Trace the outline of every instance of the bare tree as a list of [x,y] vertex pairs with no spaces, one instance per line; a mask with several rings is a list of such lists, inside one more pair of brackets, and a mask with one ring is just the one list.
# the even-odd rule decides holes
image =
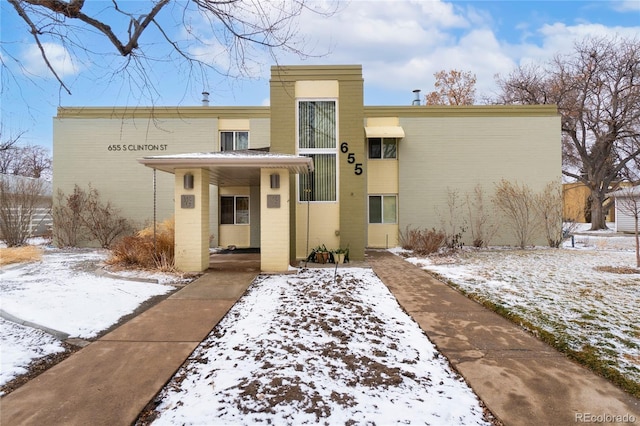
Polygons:
[[563,164],[563,174],[584,183],[591,190],[591,230],[606,229],[605,212],[611,204],[606,195],[623,176],[633,175],[637,171],[640,157],[640,42],[636,39],[613,38],[587,38],[575,44],[573,53],[557,56],[548,64],[522,66],[505,77],[497,77],[501,93],[496,102],[510,104],[557,104],[561,117]]
[[24,135],[25,131],[21,131],[16,134],[8,133],[4,130],[4,126],[0,122],[0,153],[11,149],[15,148],[20,138]]
[[52,162],[50,154],[48,150],[41,146],[28,145],[24,147],[14,144],[6,149],[0,151],[0,173],[10,175],[26,176],[36,178],[49,178],[52,170]]
[[640,210],[640,186],[635,186],[633,187],[625,187],[615,192],[615,201],[618,212],[627,215],[634,220],[634,230],[636,254],[636,266],[640,269],[640,237],[639,232]]
[[[137,2],[114,0],[107,2],[89,2],[82,0],[7,0],[26,25],[26,29],[33,38],[46,66],[64,91],[70,94],[72,90],[48,51],[49,42],[64,47],[71,55],[74,61],[90,61],[95,63],[97,58],[105,59],[114,54],[124,59],[120,63],[111,65],[112,76],[126,74],[132,81],[132,85],[149,96],[156,96],[152,81],[154,64],[168,62],[175,64],[178,71],[185,64],[190,77],[206,80],[208,71],[231,76],[251,76],[253,67],[260,63],[263,55],[276,59],[278,51],[307,56],[304,40],[298,35],[297,18],[305,11],[327,16],[335,12],[337,4],[313,2],[309,0],[275,1],[267,2],[260,0],[192,0],[188,1],[148,0]],[[100,51],[98,45],[91,42],[98,35],[112,47],[110,51]],[[14,57],[0,55],[0,59],[6,67],[5,60]]]
[[453,69],[448,71],[442,70],[435,73],[434,74],[436,80],[434,86],[436,90],[431,92],[426,95],[426,105],[473,105],[475,101],[476,83],[476,76],[468,71],[461,71]]
[[46,183],[42,179],[38,179],[19,176],[0,175],[0,233],[2,238],[9,247],[25,245],[27,240],[31,235],[34,225],[33,220],[39,208],[50,209],[50,201],[46,194]]

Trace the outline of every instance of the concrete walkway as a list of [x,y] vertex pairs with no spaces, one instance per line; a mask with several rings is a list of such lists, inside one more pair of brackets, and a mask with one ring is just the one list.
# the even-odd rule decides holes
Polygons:
[[[386,251],[367,251],[367,262],[357,262],[348,266],[370,266],[389,288],[401,305],[416,321],[490,409],[506,425],[572,425],[582,423],[617,424],[640,424],[640,402],[536,339],[508,321],[463,296],[417,267]],[[212,271],[39,376],[0,400],[0,425],[130,425],[133,421],[245,291],[258,273],[249,258],[243,260],[243,266],[231,272],[223,268],[229,261],[212,262]]]
[[572,425],[582,423],[617,424],[640,424],[640,401],[628,395],[606,380],[577,364],[508,321],[467,298],[419,268],[386,251],[369,251],[366,258],[374,271],[388,287],[400,304],[414,319],[470,385],[491,411],[506,425]]
[[145,312],[69,357],[65,360],[1,399],[0,404],[0,425],[128,425],[135,421],[139,414],[245,291],[256,276],[257,272],[238,272],[216,271],[205,275]]

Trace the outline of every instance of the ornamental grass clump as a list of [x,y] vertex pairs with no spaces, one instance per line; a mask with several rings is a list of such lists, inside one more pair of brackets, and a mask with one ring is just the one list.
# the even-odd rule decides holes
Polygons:
[[163,271],[174,271],[174,247],[175,223],[173,219],[169,219],[156,225],[155,236],[154,242],[154,229],[153,225],[147,227],[139,231],[134,235],[124,237],[115,244],[111,250],[111,256],[107,262],[107,264]]
[[42,249],[35,246],[22,246],[18,247],[0,248],[0,266],[9,264],[38,261],[42,256]]

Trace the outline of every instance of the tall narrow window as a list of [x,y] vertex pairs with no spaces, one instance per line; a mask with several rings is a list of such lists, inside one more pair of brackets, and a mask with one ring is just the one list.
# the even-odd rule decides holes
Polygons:
[[249,148],[248,138],[249,139],[249,131],[220,131],[220,146],[221,151],[244,150]]
[[336,153],[337,147],[337,141],[336,101],[300,101],[298,105],[298,151],[300,155],[311,157],[314,162],[314,172],[299,176],[299,201],[337,201],[337,157]]

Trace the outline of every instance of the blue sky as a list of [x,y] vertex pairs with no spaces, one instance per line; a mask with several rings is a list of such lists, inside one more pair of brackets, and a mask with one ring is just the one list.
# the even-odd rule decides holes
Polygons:
[[[476,73],[478,94],[490,96],[495,89],[494,75],[508,73],[521,63],[546,61],[557,53],[570,52],[573,42],[587,36],[614,35],[640,38],[640,0],[616,1],[450,1],[421,0],[373,1],[339,1],[339,11],[327,19],[308,13],[301,15],[297,24],[298,34],[312,47],[308,52],[319,56],[303,59],[288,53],[278,54],[280,64],[361,64],[363,68],[366,105],[402,105],[411,103],[413,89],[422,89],[423,94],[433,89],[433,74],[438,70],[455,68]],[[39,55],[33,54],[34,43],[25,26],[8,3],[3,0],[0,4],[2,58],[9,68],[3,69],[1,97],[2,135],[23,132],[22,142],[52,148],[52,122],[58,106],[165,105],[199,105],[203,88],[210,92],[211,105],[269,105],[269,67],[275,62],[263,52],[255,50],[249,78],[243,79],[228,79],[211,72],[205,83],[171,61],[154,64],[151,73],[156,93],[146,95],[129,86],[123,72],[115,72],[123,61],[109,44],[92,34],[84,34],[81,39],[88,42],[96,55],[89,57],[80,51],[65,52],[54,44],[47,46],[57,53],[64,80],[73,93],[69,96],[46,71]],[[140,41],[158,52],[159,33],[150,31]],[[99,12],[112,2],[88,0],[88,7]],[[169,27],[169,31],[179,37],[183,28]],[[228,59],[219,55],[217,60],[223,63]],[[121,2],[131,5],[145,2]],[[324,0],[313,0],[320,6]]]

